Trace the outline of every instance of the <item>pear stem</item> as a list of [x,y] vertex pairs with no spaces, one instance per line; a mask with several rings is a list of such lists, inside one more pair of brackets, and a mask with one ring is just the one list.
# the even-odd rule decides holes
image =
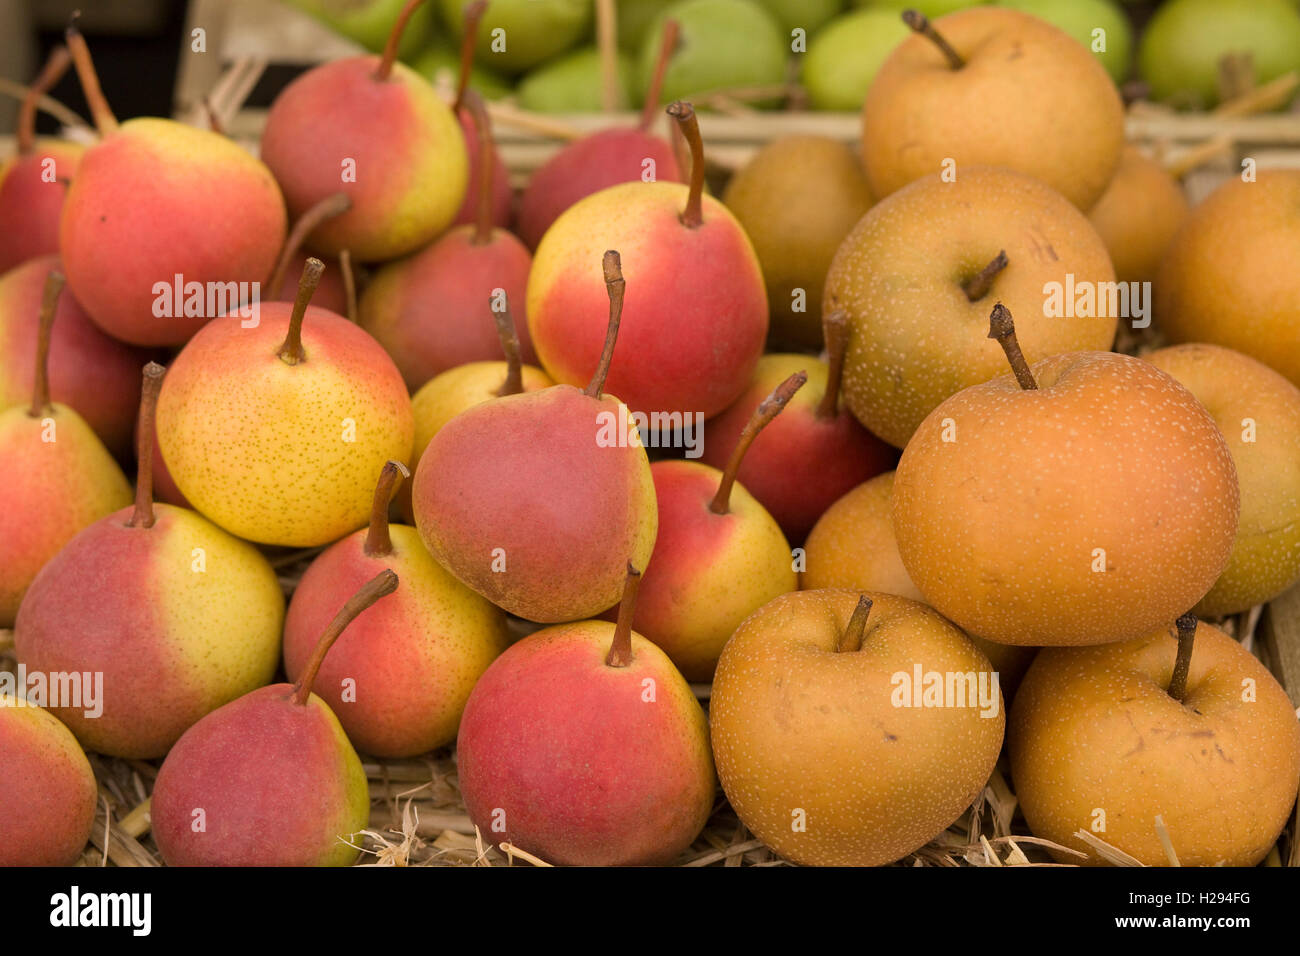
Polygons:
[[339,251],[339,265],[344,287],[346,316],[352,323],[356,324],[358,320],[358,309],[356,283],[350,252],[347,248]]
[[944,55],[953,69],[961,69],[967,64],[940,33],[936,31],[930,21],[925,15],[914,9],[903,10],[902,18],[906,25],[914,31],[932,41]]
[[138,469],[133,513],[126,523],[127,527],[151,528],[155,522],[153,507],[153,473],[152,469],[155,434],[156,407],[165,369],[162,365],[151,361],[143,367],[142,392],[136,434]]
[[325,266],[322,261],[313,257],[308,257],[302,272],[286,338],[277,353],[278,357],[288,365],[297,365],[306,359],[301,334],[305,312],[318,285]]
[[1181,703],[1185,698],[1196,629],[1198,620],[1194,614],[1188,613],[1179,617],[1176,623],[1178,647],[1176,660],[1168,690],[1169,695]]
[[834,649],[836,653],[860,651],[863,643],[868,616],[874,603],[864,593],[860,598],[845,630],[838,638]]
[[394,592],[398,585],[398,576],[390,569],[385,569],[364,585],[347,601],[327,627],[318,641],[300,679],[294,686],[294,692],[291,699],[296,704],[306,706],[311,695],[311,688],[326,654],[335,641],[358,616],[381,598]]
[[35,418],[42,417],[51,405],[48,369],[48,361],[53,327],[58,299],[65,285],[65,276],[57,270],[51,270],[47,276],[43,289],[40,309],[33,384],[32,403],[29,414]]
[[636,601],[642,572],[628,562],[625,588],[620,602],[616,626],[610,648],[605,661],[606,665],[612,667],[625,667],[630,665],[633,657],[632,653],[631,638]]
[[368,532],[363,547],[363,553],[370,557],[385,556],[391,554],[393,550],[390,534],[388,514],[394,491],[402,478],[409,479],[410,473],[405,465],[395,460],[389,460],[384,465],[377,483],[373,501],[372,512]]
[[788,377],[756,407],[740,435],[723,472],[717,492],[709,507],[714,514],[723,515],[729,512],[730,495],[743,459],[748,449],[761,430],[782,411],[790,399],[807,381],[806,371],[800,371]]
[[816,417],[821,420],[831,420],[838,416],[838,402],[849,335],[848,314],[843,310],[838,309],[831,312],[824,320],[824,335],[828,356],[828,373],[825,393],[816,411]]
[[69,50],[85,96],[97,129],[101,136],[106,136],[116,131],[119,124],[102,91],[89,49],[77,26],[81,11],[75,11],[65,34],[65,42]]
[[621,270],[621,257],[617,251],[609,250],[604,253],[602,267],[609,300],[609,315],[606,337],[601,357],[591,380],[583,392],[590,397],[599,398],[608,374],[618,334],[625,291],[625,282]]
[[674,118],[690,148],[691,156],[691,173],[687,205],[680,217],[681,223],[689,228],[696,228],[703,224],[702,199],[705,174],[703,144],[696,115],[691,104],[683,101],[676,101],[667,108],[668,114]]
[[351,201],[345,192],[338,192],[321,199],[306,210],[293,225],[286,239],[274,268],[267,281],[267,297],[272,298],[278,295],[293,259],[309,235],[323,223],[347,211],[351,206]]
[[1028,364],[1023,355],[1016,336],[1013,319],[1009,310],[999,302],[991,312],[989,338],[996,339],[1001,346],[1020,386],[1024,390],[1036,390],[1038,387]]
[[397,60],[398,50],[402,36],[409,20],[415,11],[425,0],[408,0],[399,15],[387,39],[380,63],[374,75],[374,79],[379,82],[385,82],[389,80],[394,64]]
[[474,0],[465,6],[463,16],[463,33],[460,52],[459,72],[455,99],[453,105],[453,112],[458,112],[462,108],[474,60],[479,25],[488,6],[487,0]]
[[477,153],[479,179],[476,206],[475,231],[470,241],[474,245],[485,245],[491,242],[494,230],[492,202],[493,198],[493,179],[495,160],[495,150],[489,115],[482,97],[474,89],[465,90],[463,99],[465,108],[470,112],[475,126],[479,148]]
[[26,155],[33,150],[35,142],[35,131],[38,103],[41,97],[54,87],[66,72],[72,61],[71,56],[66,46],[58,44],[51,52],[41,71],[28,88],[23,98],[17,120],[16,139],[17,151],[19,155]]
[[494,393],[499,397],[523,392],[521,352],[516,327],[509,305],[508,299],[503,290],[501,310],[496,309],[494,302],[489,303],[496,325],[498,337],[506,358],[507,366],[507,374],[502,386]]
[[678,21],[670,18],[664,24],[660,49],[650,84],[647,90],[638,127],[641,131],[648,131],[659,114],[659,104],[667,69],[678,43],[679,31]]
[[980,272],[963,283],[962,287],[969,301],[973,303],[983,298],[988,294],[997,275],[1007,267],[1008,259],[1004,249],[980,271]]

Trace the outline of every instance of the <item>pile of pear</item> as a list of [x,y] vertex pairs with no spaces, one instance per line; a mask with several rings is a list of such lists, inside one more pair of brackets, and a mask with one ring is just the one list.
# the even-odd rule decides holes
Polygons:
[[[512,197],[481,93],[463,81],[451,102],[395,57],[420,0],[408,0],[381,53],[308,69],[275,99],[256,158],[217,132],[150,117],[117,122],[76,25],[33,85],[28,106],[74,64],[100,135],[84,152],[26,135],[0,177],[0,213],[39,223],[0,280],[0,439],[9,477],[0,493],[0,615],[21,672],[101,677],[102,708],[0,690],[0,776],[13,781],[17,812],[0,814],[0,863],[71,864],[83,853],[98,803],[89,754],[160,762],[149,811],[161,858],[179,865],[350,865],[362,853],[371,805],[361,758],[406,758],[454,746],[464,807],[484,841],[565,865],[667,865],[688,854],[724,798],[748,829],[784,859],[811,865],[879,865],[903,859],[948,831],[999,774],[1008,774],[1028,828],[1060,862],[1102,863],[1098,845],[1148,864],[1256,864],[1277,844],[1300,787],[1300,727],[1285,688],[1219,621],[1272,600],[1300,579],[1300,174],[1273,170],[1226,184],[1194,210],[1163,166],[1123,143],[1123,107],[1112,78],[1078,41],[1031,15],[995,7],[904,20],[910,29],[864,95],[860,148],[811,135],[775,139],[711,196],[701,118],[688,101],[658,104],[679,34],[668,20],[642,121],[571,142]],[[1045,309],[1048,288],[1151,281],[1155,325],[1171,346],[1134,355],[1112,350],[1128,317],[1090,308]],[[204,288],[259,284],[269,295],[221,307],[169,286],[177,275]],[[899,680],[969,676],[972,697],[958,703]],[[466,10],[465,78],[485,5]],[[61,170],[56,183],[39,183],[40,158]],[[1008,106],[1007,84],[1034,94]]]

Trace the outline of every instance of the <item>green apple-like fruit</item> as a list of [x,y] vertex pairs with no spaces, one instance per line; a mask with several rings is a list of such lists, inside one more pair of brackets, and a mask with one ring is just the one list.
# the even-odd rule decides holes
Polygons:
[[[1090,832],[1150,867],[1172,863],[1160,838],[1161,822],[1181,866],[1254,866],[1268,854],[1293,811],[1300,779],[1300,729],[1292,702],[1267,668],[1235,639],[1188,614],[1178,620],[1178,639],[1166,628],[1129,641],[1084,648],[1045,648],[1040,652],[1016,695],[1007,735],[1016,795],[1034,835],[1086,854],[1085,864],[1105,863],[1076,832]],[[1078,855],[1058,853],[1060,862],[1080,863]]]
[[[538,112],[576,113],[601,111],[604,107],[602,88],[602,67],[600,53],[595,47],[584,47],[540,66],[523,77],[517,88],[519,103],[523,108]],[[624,109],[634,105],[632,60],[621,51],[617,58],[618,97]]]
[[156,779],[151,806],[152,832],[165,862],[171,865],[214,866],[348,866],[359,854],[355,842],[369,821],[369,793],[365,771],[336,716],[312,688],[326,653],[351,622],[381,598],[397,590],[397,574],[385,569],[349,598],[323,632],[297,683],[276,684],[252,691],[209,714],[186,733],[166,757]]
[[1300,12],[1285,0],[1254,0],[1246,4],[1233,0],[1172,0],[1161,5],[1143,33],[1138,52],[1139,71],[1155,98],[1208,110],[1218,102],[1219,61],[1228,54],[1249,54],[1256,84],[1262,84],[1300,67]]
[[[800,591],[776,598],[747,618],[726,645],[714,679],[710,704],[711,736],[719,777],[728,800],[745,826],[779,855],[805,865],[870,866],[892,862],[924,845],[956,820],[986,785],[1002,746],[1005,721],[1002,696],[988,660],[956,627],[927,607],[897,596],[841,590]],[[951,698],[922,689],[945,676],[955,693]]]
[[803,29],[808,37],[812,36],[828,21],[837,15],[844,8],[844,0],[757,0],[773,15],[784,32],[788,36],[796,29]]
[[[310,14],[323,22],[340,34],[377,53],[383,50],[393,26],[409,0],[286,0],[289,4]],[[429,43],[436,29],[436,10],[433,3],[423,3],[412,12],[398,47],[398,54],[404,61],[416,55]]]
[[1094,54],[1117,84],[1127,77],[1131,66],[1133,39],[1132,28],[1126,14],[1113,0],[997,0],[998,5],[1031,14],[1057,27],[1080,42]]
[[[519,74],[571,48],[588,34],[593,18],[593,3],[589,0],[491,0],[478,35],[477,60],[489,69],[510,75]],[[465,33],[465,0],[439,0],[444,20],[458,37]]]
[[872,9],[855,11],[833,20],[810,41],[802,65],[801,79],[814,109],[858,112],[862,107],[868,90],[880,67],[893,51],[911,32],[894,9]]

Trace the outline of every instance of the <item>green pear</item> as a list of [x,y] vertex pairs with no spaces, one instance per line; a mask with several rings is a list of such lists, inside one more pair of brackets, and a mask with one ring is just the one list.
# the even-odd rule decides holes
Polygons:
[[853,4],[860,7],[864,6],[891,10],[899,12],[909,8],[915,9],[931,19],[974,6],[986,4],[990,0],[853,0]]
[[[522,78],[517,90],[520,106],[533,111],[566,113],[598,112],[603,109],[601,56],[596,47],[584,47],[540,66]],[[636,106],[632,93],[633,85],[633,71],[631,59],[621,51],[617,56],[618,94],[622,109]]]
[[640,50],[646,34],[658,15],[677,0],[617,0],[617,18],[618,40],[620,48],[634,53]]
[[861,109],[866,93],[880,66],[898,44],[912,33],[895,10],[873,9],[850,12],[830,22],[810,43],[802,65],[802,81],[814,109],[824,110],[857,111]]
[[1231,53],[1249,53],[1253,65],[1255,82],[1261,85],[1291,70],[1300,69],[1300,14],[1288,0],[1254,0],[1248,4],[1232,0],[1173,0],[1161,6],[1149,23],[1139,45],[1138,58],[1139,71],[1154,99],[1203,108],[1212,107],[1218,100],[1218,73],[1220,58]]
[[843,10],[845,0],[758,0],[759,3],[771,12],[788,37],[795,28],[802,28],[807,36],[811,36],[824,24]]
[[[519,74],[574,46],[588,35],[593,18],[593,3],[589,0],[492,0],[484,16],[478,32],[477,60],[490,68],[509,75]],[[439,0],[444,20],[458,38],[464,34],[465,0]]]
[[[413,59],[410,65],[414,71],[424,77],[438,89],[456,90],[460,64],[460,53],[448,43],[438,41]],[[487,100],[497,100],[510,95],[514,89],[509,81],[498,74],[475,63],[471,68],[468,84]]]
[[[343,36],[351,39],[374,52],[382,52],[393,25],[409,0],[286,0],[290,5],[298,8],[318,19]],[[436,29],[436,12],[433,2],[424,2],[411,13],[398,47],[398,56],[406,61],[416,55],[430,40]]]
[[1122,82],[1129,73],[1132,56],[1133,33],[1127,14],[1112,0],[998,0],[998,5],[1015,9],[1038,17],[1052,24],[1076,39],[1091,50],[1117,84]]
[[82,529],[131,502],[131,489],[122,471],[83,418],[67,406],[49,401],[48,355],[57,302],[65,281],[59,272],[48,273],[41,304],[32,402],[0,411],[0,458],[4,463],[5,477],[0,486],[0,627],[12,627],[26,591],[42,567]]
[[385,569],[352,595],[323,632],[297,684],[275,684],[255,690],[214,711],[191,728],[169,753],[157,776],[150,806],[153,834],[164,860],[170,865],[231,866],[348,866],[359,853],[353,842],[369,822],[369,793],[364,767],[331,708],[311,690],[328,650],[353,620],[381,598],[397,590],[398,576]]
[[649,88],[661,53],[663,24],[670,18],[679,23],[679,39],[676,50],[669,62],[662,89],[662,99],[666,101],[688,99],[715,91],[780,84],[784,81],[790,46],[776,19],[764,8],[746,0],[681,0],[660,13],[642,41],[638,70],[639,89],[642,97]]

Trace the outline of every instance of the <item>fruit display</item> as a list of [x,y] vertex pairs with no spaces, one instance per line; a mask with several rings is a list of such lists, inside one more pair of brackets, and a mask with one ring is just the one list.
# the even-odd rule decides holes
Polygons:
[[[0,147],[0,866],[1188,866],[1300,866],[1300,13],[1286,0],[333,0],[278,0],[246,24],[237,3],[204,55],[231,62],[224,31],[259,30],[260,49],[286,48],[274,72],[177,92],[177,118],[132,115],[108,46],[79,14],[31,71],[12,139]],[[336,55],[303,51],[280,22],[337,34]],[[93,124],[51,99],[76,85]]]

